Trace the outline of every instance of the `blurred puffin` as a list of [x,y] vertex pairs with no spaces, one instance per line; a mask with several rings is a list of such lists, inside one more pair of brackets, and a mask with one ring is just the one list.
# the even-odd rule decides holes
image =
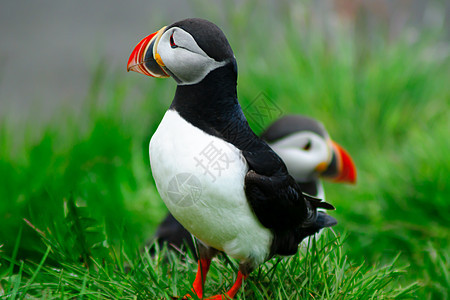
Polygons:
[[220,250],[239,261],[239,269],[235,283],[226,294],[214,296],[208,299],[233,298],[241,286],[244,279],[258,266],[274,255],[291,255],[296,253],[298,245],[304,238],[317,232],[323,228],[335,225],[337,221],[317,208],[334,209],[332,205],[303,193],[279,156],[260,138],[255,135],[248,125],[237,98],[237,64],[232,50],[223,32],[211,22],[200,19],[186,19],[172,24],[146,37],[135,47],[128,61],[127,69],[155,77],[173,77],[177,83],[174,99],[150,141],[149,150],[152,172],[159,193],[172,215],[199,240],[199,266],[192,290],[199,298],[203,298],[203,287],[212,257]]
[[[320,177],[335,182],[352,184],[356,182],[356,169],[352,159],[345,149],[331,139],[323,124],[317,120],[309,117],[297,114],[284,116],[273,123],[260,135],[281,158],[287,166],[289,172],[304,192],[312,196],[325,200],[325,194]],[[159,226],[154,237],[150,242],[152,243],[156,241],[161,249],[165,244],[180,251],[184,246],[188,247],[195,256],[196,252],[191,234],[175,219],[175,218],[169,213]]]

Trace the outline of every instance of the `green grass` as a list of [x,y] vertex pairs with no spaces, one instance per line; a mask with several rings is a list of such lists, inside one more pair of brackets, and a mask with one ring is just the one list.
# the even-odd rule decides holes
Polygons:
[[[155,256],[151,257],[147,252],[137,255],[132,259],[124,255],[124,251],[117,253],[113,250],[101,258],[91,254],[86,261],[78,263],[62,263],[57,267],[47,264],[50,255],[62,255],[53,249],[58,249],[58,243],[54,244],[44,233],[40,233],[47,246],[47,250],[39,262],[19,262],[17,273],[3,277],[2,284],[5,296],[15,298],[24,296],[66,299],[76,298],[95,299],[103,298],[126,299],[169,299],[173,296],[181,296],[191,293],[191,282],[193,282],[197,265],[191,254],[182,257],[177,253],[157,249]],[[348,256],[341,248],[346,239],[327,234],[319,240],[311,239],[309,244],[303,248],[295,255],[286,259],[272,259],[254,272],[246,282],[246,288],[241,290],[237,297],[241,299],[302,299],[306,298],[323,299],[409,299],[419,287],[415,283],[405,287],[397,286],[399,277],[405,272],[406,267],[400,268],[391,264],[380,267],[369,267],[365,264],[355,264],[350,262]],[[225,291],[232,285],[238,269],[237,263],[224,257],[220,257],[213,262],[205,288],[205,293],[211,295],[220,291]]]
[[[450,73],[448,54],[440,55],[441,41],[440,28],[427,28],[414,43],[401,36],[390,42],[383,38],[360,40],[343,28],[335,28],[331,37],[318,30],[307,14],[297,19],[284,10],[268,12],[269,8],[245,0],[241,6],[227,6],[222,10],[199,11],[199,15],[217,22],[225,31],[235,52],[239,67],[238,92],[242,107],[246,108],[262,92],[285,113],[304,113],[322,120],[333,138],[345,147],[354,159],[358,169],[358,184],[352,187],[326,183],[327,200],[338,208],[333,214],[338,220],[337,237],[328,234],[310,249],[278,263],[270,261],[252,274],[239,296],[243,299],[318,299],[395,299],[416,297],[420,299],[448,299],[450,259],[450,234],[448,223],[450,184],[448,150],[450,95],[448,84]],[[173,96],[175,85],[171,80],[156,80],[118,70],[108,70],[102,62],[93,73],[92,85],[86,96],[83,113],[79,115],[68,111],[54,117],[48,125],[38,127],[8,119],[0,124],[0,295],[15,298],[144,298],[155,299],[187,293],[197,267],[190,256],[185,260],[162,250],[154,259],[139,251],[166,212],[154,185],[148,162],[148,142]],[[236,268],[236,263],[220,256],[213,264],[206,288],[209,295],[231,285]],[[253,121],[252,125],[257,133],[261,129]],[[157,29],[166,24],[150,24]]]

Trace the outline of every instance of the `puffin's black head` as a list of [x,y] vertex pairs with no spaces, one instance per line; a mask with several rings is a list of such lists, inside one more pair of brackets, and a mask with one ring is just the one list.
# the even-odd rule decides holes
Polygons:
[[319,175],[337,182],[355,183],[356,179],[356,169],[352,159],[348,153],[338,144],[331,139],[322,123],[312,118],[300,115],[289,115],[281,118],[268,127],[261,137],[267,141],[273,149],[283,160],[288,168],[290,174],[298,181],[303,182],[316,179]]
[[162,78],[171,76],[176,80],[179,85],[188,85],[198,83],[210,72],[230,62],[235,63],[234,54],[223,32],[214,24],[206,20],[193,18],[176,22],[171,25],[162,28],[158,31],[146,37],[136,46],[131,55],[128,62],[127,69],[144,74],[149,76]]

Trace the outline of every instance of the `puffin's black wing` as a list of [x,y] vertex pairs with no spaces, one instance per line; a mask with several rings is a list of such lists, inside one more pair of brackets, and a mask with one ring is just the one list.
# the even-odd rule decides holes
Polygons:
[[273,234],[273,239],[270,249],[270,256],[277,254],[282,255],[291,255],[297,252],[298,244],[306,237],[318,232],[321,228],[335,224],[335,220],[327,215],[319,212],[322,218],[318,218],[317,207],[323,207],[332,206],[316,198],[303,193],[298,185],[295,181],[288,173],[286,167],[280,158],[269,148],[264,150],[251,152],[245,151],[242,152],[249,166],[249,170],[245,178],[245,191],[247,199],[255,214],[262,225],[272,230]]
[[299,186],[292,177],[288,174],[285,166],[281,159],[269,148],[262,151],[253,152],[243,151],[243,154],[249,166],[249,171],[246,175],[245,180],[245,192],[250,205],[261,224],[266,227],[277,230],[290,229],[297,227],[307,218],[307,209],[305,200]]
[[279,229],[284,229],[293,228],[299,225],[305,218],[306,212],[304,200],[298,190],[293,186],[285,183],[287,181],[277,177],[268,177],[257,173],[252,170],[247,173],[245,180],[245,192],[249,203],[258,219],[262,225],[268,228]]

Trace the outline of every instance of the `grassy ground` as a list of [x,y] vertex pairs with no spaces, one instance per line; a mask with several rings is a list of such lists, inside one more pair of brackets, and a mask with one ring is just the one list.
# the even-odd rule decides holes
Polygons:
[[[358,168],[358,184],[354,187],[326,184],[327,200],[338,208],[334,215],[340,221],[335,231],[292,258],[270,261],[252,274],[240,296],[244,299],[295,299],[299,298],[342,299],[387,299],[416,297],[420,299],[448,299],[450,254],[448,221],[450,185],[448,150],[450,92],[448,87],[450,65],[447,52],[442,52],[439,29],[431,28],[412,41],[405,34],[392,41],[379,37],[362,41],[343,28],[337,30],[330,36],[317,29],[306,16],[300,21],[287,13],[273,14],[272,22],[262,22],[267,11],[248,5],[222,11],[230,25],[223,27],[230,40],[239,64],[238,94],[248,116],[252,114],[252,103],[262,95],[283,113],[304,113],[322,120],[333,138],[349,150]],[[172,98],[175,85],[171,80],[156,80],[107,68],[103,63],[95,70],[82,115],[64,111],[48,125],[37,128],[28,123],[18,124],[8,119],[0,124],[0,238],[1,242],[0,295],[15,298],[144,298],[155,299],[188,293],[196,266],[191,257],[185,259],[163,252],[152,258],[138,251],[166,212],[153,184],[148,161],[148,142]],[[237,264],[222,257],[215,262],[207,284],[207,293],[213,293],[230,285]],[[256,132],[271,121],[270,117],[263,120],[249,119]],[[207,16],[221,25],[212,10]],[[157,28],[164,24],[151,24]]]

